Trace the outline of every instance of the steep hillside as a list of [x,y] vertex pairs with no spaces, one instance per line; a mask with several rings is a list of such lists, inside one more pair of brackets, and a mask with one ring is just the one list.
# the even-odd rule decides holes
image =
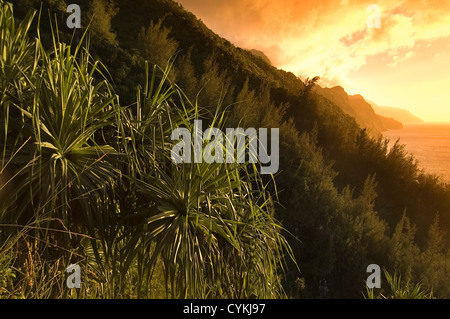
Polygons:
[[265,53],[259,50],[253,49],[251,49],[250,52],[254,55],[261,58],[264,61],[268,64],[270,65],[274,65],[272,63]]
[[[271,212],[284,226],[301,272],[293,265],[289,265],[285,285],[293,296],[313,297],[322,296],[323,282],[328,282],[329,297],[361,297],[362,284],[367,265],[376,262],[391,270],[397,271],[415,282],[425,279],[430,281],[445,277],[446,268],[433,269],[424,261],[429,248],[429,230],[438,214],[441,228],[450,228],[450,187],[441,183],[438,178],[420,172],[413,158],[399,145],[389,148],[380,135],[383,130],[400,127],[401,123],[389,117],[379,116],[361,95],[348,95],[343,87],[321,88],[309,79],[303,81],[292,73],[277,69],[250,51],[239,48],[214,33],[194,15],[175,2],[167,0],[79,0],[82,10],[83,27],[87,26],[92,15],[102,18],[91,22],[89,52],[106,66],[108,78],[122,108],[139,119],[138,105],[145,86],[145,59],[164,68],[167,62],[173,62],[173,68],[165,75],[187,95],[189,102],[182,93],[172,95],[169,102],[179,107],[197,105],[205,121],[211,121],[216,110],[226,127],[279,128],[279,172],[273,177],[263,176],[264,190],[273,196],[263,203],[270,203]],[[61,39],[70,43],[73,31],[65,27],[66,0],[44,0],[44,9],[57,16]],[[143,137],[152,146],[159,127],[158,121],[167,119],[162,112],[148,126],[142,125]],[[225,211],[224,216],[245,215],[249,211],[222,204],[218,198],[216,205]],[[41,20],[42,41],[51,43],[51,32],[48,21]],[[448,236],[442,235],[442,249],[432,257],[443,261],[444,248],[450,241]],[[143,146],[143,158],[151,175],[153,171],[151,160],[144,157],[153,154]],[[28,8],[39,8],[40,0],[18,0],[13,2],[27,4]],[[169,187],[156,178],[151,181],[160,187]],[[77,31],[74,42],[78,41],[84,29]],[[18,19],[23,18],[26,10],[19,10]],[[440,293],[450,295],[444,286]],[[239,231],[237,223],[232,232]]]
[[130,49],[138,47],[139,43],[135,41],[142,27],[147,27],[151,20],[157,21],[163,18],[163,26],[171,29],[170,36],[179,43],[180,55],[184,54],[192,48],[191,57],[194,65],[199,71],[203,66],[203,61],[214,51],[218,63],[228,72],[235,82],[242,84],[248,77],[252,86],[259,86],[263,80],[275,87],[286,88],[292,93],[297,93],[302,87],[302,82],[292,73],[279,70],[259,58],[255,57],[251,52],[237,47],[225,39],[220,37],[213,32],[193,14],[184,10],[182,6],[170,0],[157,0],[153,1],[141,0],[132,1],[132,6],[130,0],[117,0],[120,9],[113,21],[121,46]]
[[323,88],[319,86],[315,86],[314,91],[327,98],[342,109],[346,113],[355,118],[357,122],[362,128],[366,128],[371,135],[375,137],[379,136],[383,132],[389,129],[397,129],[402,127],[401,123],[394,119],[381,116],[378,115],[367,101],[360,95],[348,95],[344,88],[338,86],[331,88]]
[[394,130],[403,128],[403,123],[391,117],[386,117],[379,114],[377,114],[378,116],[383,122],[387,130]]
[[424,121],[410,112],[408,110],[396,107],[383,106],[379,106],[373,102],[369,102],[373,108],[376,113],[381,115],[384,116],[394,118],[398,120],[404,124],[408,124],[423,123]]

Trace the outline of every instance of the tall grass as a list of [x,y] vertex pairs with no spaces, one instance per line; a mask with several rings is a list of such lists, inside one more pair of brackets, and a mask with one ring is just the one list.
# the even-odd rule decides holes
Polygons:
[[[290,249],[273,214],[272,198],[254,165],[208,163],[175,165],[170,159],[170,151],[175,143],[170,138],[172,130],[180,126],[193,130],[192,121],[203,117],[203,108],[187,100],[181,90],[167,78],[172,64],[163,69],[146,64],[146,82],[136,90],[136,104],[123,107],[107,77],[108,71],[102,64],[90,57],[87,35],[76,45],[60,43],[57,28],[52,29],[53,43],[49,49],[43,46],[38,29],[38,38],[32,41],[27,34],[35,14],[30,12],[16,27],[12,5],[0,0],[0,42],[1,84],[0,127],[1,152],[0,169],[0,238],[3,243],[0,252],[0,296],[34,298],[198,298],[247,297],[276,298],[284,296],[280,279],[285,256],[292,257]],[[69,290],[65,284],[66,266],[77,262],[82,268],[82,288]],[[224,124],[224,112],[218,112],[208,121],[219,127]]]
[[419,283],[414,284],[409,281],[402,280],[401,276],[396,273],[395,272],[392,276],[388,271],[384,270],[384,273],[388,287],[388,289],[380,291],[376,291],[373,287],[372,289],[367,288],[364,297],[367,299],[434,299],[433,292],[426,289]]

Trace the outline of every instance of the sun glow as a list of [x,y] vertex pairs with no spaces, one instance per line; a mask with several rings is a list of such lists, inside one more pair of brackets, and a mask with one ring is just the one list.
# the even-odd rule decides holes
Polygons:
[[377,1],[380,11],[380,28],[368,28],[367,21],[371,14],[367,9],[371,1],[348,0],[339,2],[330,0],[311,1],[285,0],[281,6],[279,1],[263,0],[233,0],[208,2],[197,0],[179,0],[183,6],[197,15],[213,30],[241,47],[261,50],[266,53],[276,66],[304,77],[321,76],[322,80],[319,84],[323,86],[341,85],[351,94],[360,94],[380,105],[387,105],[405,108],[426,121],[450,121],[450,100],[449,96],[450,72],[450,2],[445,0],[435,1],[431,4],[416,0],[394,1],[383,0]]

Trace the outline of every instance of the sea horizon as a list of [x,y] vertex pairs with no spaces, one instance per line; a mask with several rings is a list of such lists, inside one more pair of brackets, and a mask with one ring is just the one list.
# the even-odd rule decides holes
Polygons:
[[442,177],[445,182],[450,182],[450,122],[422,122],[420,123],[404,124],[403,128],[384,132],[383,135],[390,140],[389,145],[392,146],[400,137],[400,143],[405,145],[406,151],[414,156],[418,161],[418,166],[427,173],[435,174]]

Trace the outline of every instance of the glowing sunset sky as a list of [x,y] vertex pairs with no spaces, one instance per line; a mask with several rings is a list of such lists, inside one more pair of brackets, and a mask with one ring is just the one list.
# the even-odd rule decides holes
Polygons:
[[[380,105],[401,107],[409,110],[426,121],[450,122],[450,0],[363,1],[343,0],[179,0],[183,7],[192,12],[214,31],[239,46],[245,48],[263,50],[272,61],[274,65],[303,77],[322,76],[321,86],[342,85],[349,94],[360,94]],[[369,4],[377,4],[381,9],[381,28],[367,28],[367,20],[372,13],[366,11]]]

